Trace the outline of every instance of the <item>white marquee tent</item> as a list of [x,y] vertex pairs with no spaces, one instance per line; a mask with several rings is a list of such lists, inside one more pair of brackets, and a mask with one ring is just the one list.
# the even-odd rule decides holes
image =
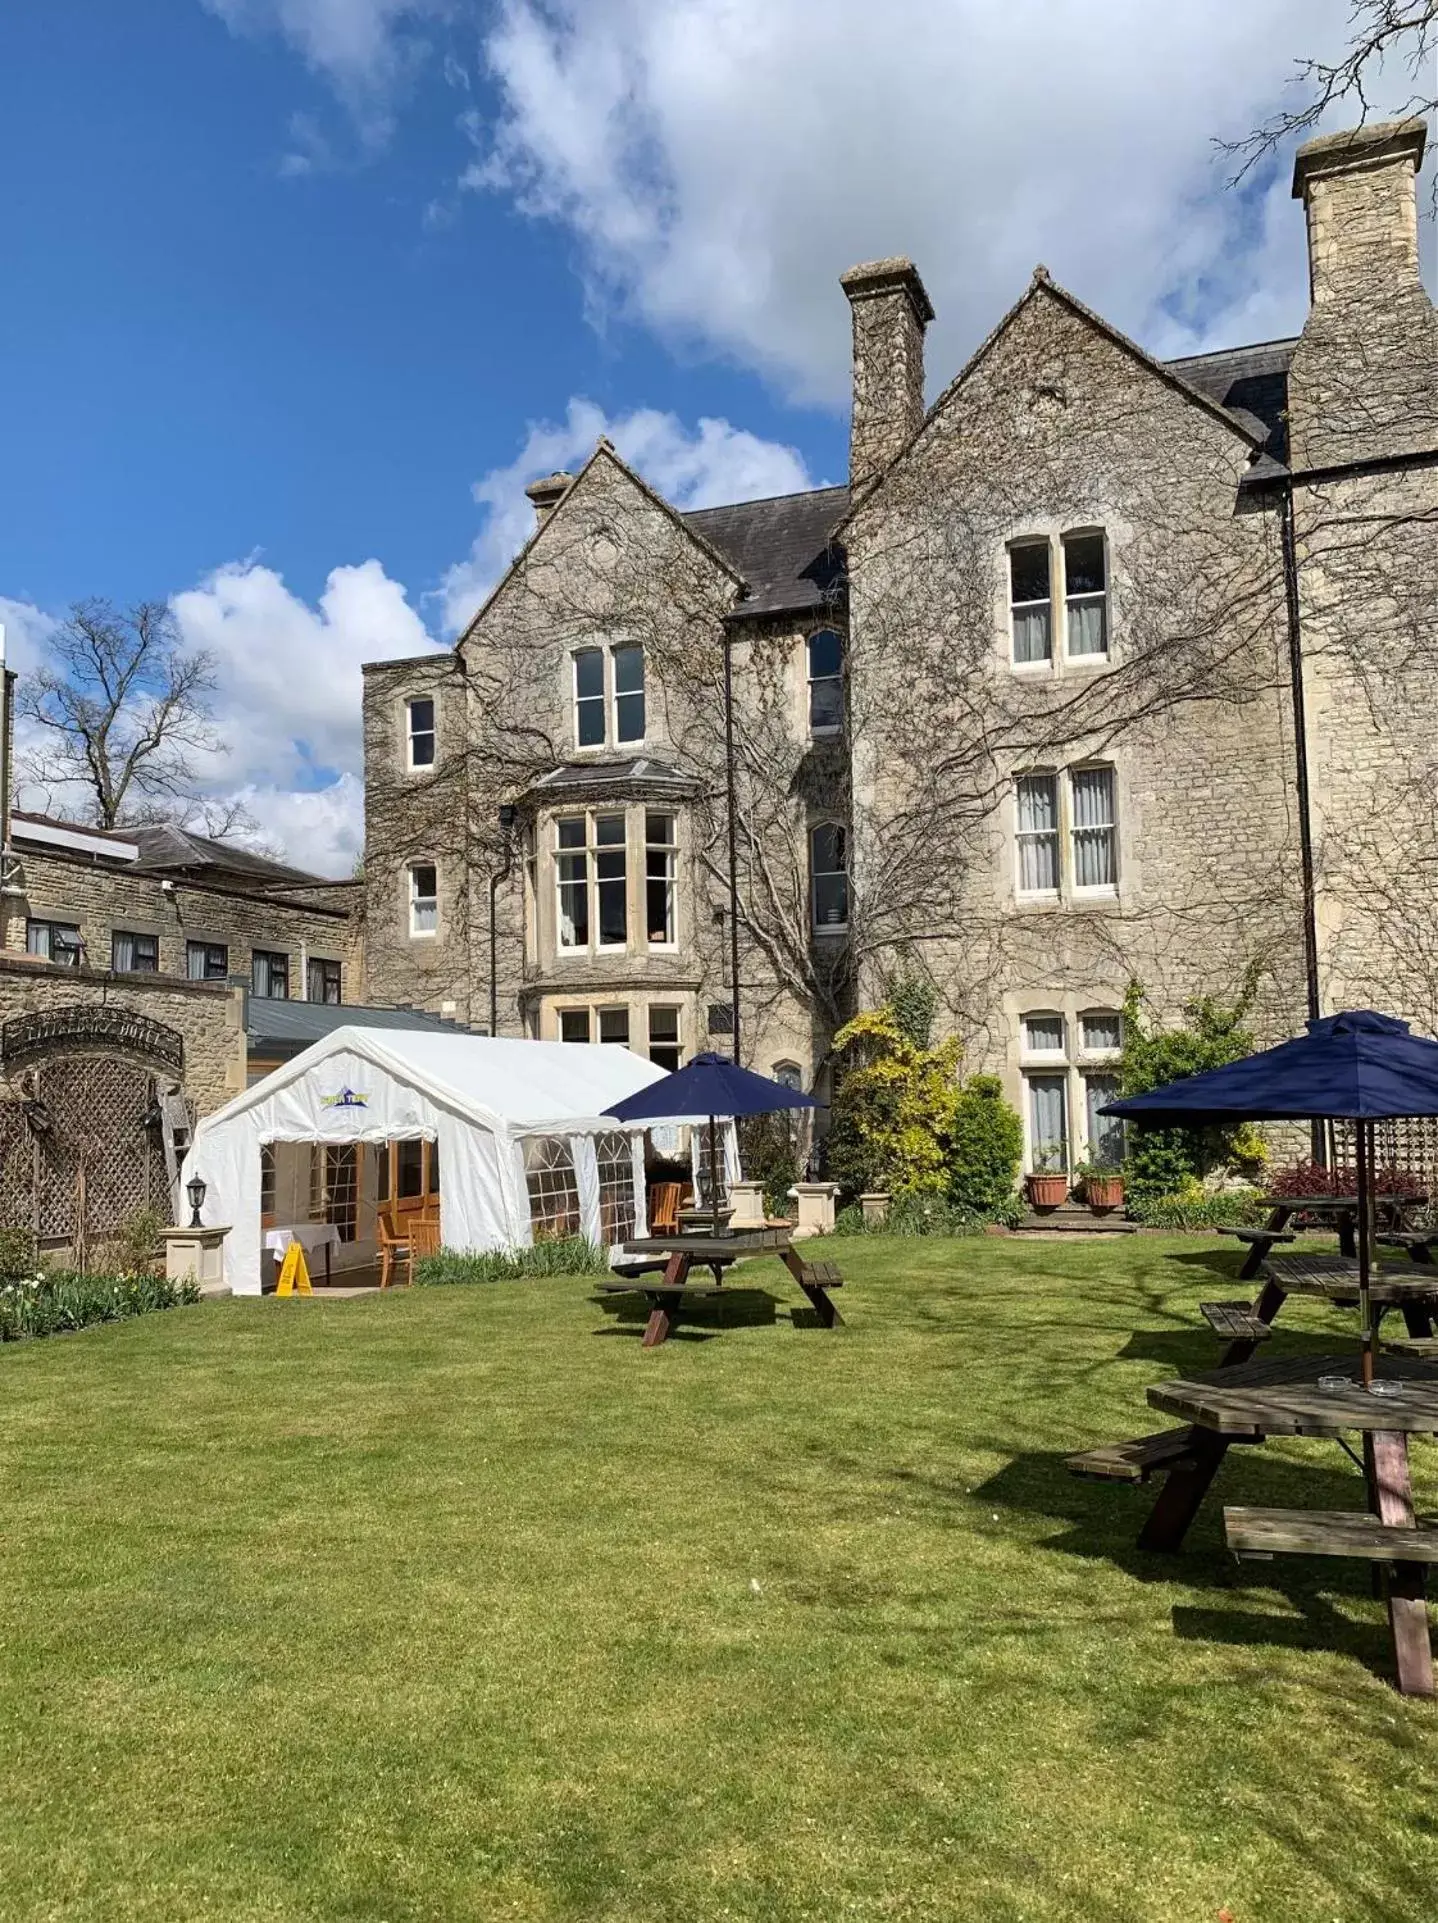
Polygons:
[[259,1294],[262,1286],[261,1149],[272,1144],[377,1144],[416,1138],[436,1143],[444,1177],[439,1231],[445,1247],[481,1251],[531,1242],[531,1171],[542,1165],[577,1194],[580,1232],[601,1243],[601,1179],[610,1184],[609,1216],[627,1165],[635,1235],[645,1233],[643,1126],[616,1123],[601,1111],[657,1079],[664,1071],[624,1048],[347,1026],[338,1028],[200,1123],[182,1172],[182,1184],[198,1173],[208,1186],[201,1218],[207,1224],[231,1226],[225,1245],[225,1279],[236,1293]]

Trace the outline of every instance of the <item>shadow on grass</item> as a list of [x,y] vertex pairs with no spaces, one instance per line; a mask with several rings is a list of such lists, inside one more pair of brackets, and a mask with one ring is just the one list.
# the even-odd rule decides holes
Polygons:
[[[1171,1368],[1180,1376],[1212,1373],[1220,1368],[1229,1340],[1217,1336],[1201,1321],[1196,1328],[1134,1331],[1116,1355],[1117,1359],[1151,1361]],[[1258,1348],[1254,1361],[1279,1357],[1327,1357],[1348,1348],[1357,1356],[1357,1339],[1340,1327],[1327,1332],[1289,1329],[1276,1325],[1273,1337]]]
[[[726,1287],[720,1294],[694,1297],[683,1303],[667,1341],[707,1341],[726,1329],[774,1325],[777,1319],[776,1298],[762,1290]],[[610,1293],[593,1295],[590,1299],[609,1318],[610,1326],[594,1330],[595,1335],[640,1337],[650,1317],[650,1305],[641,1294]]]
[[[1372,1600],[1374,1579],[1367,1563],[1284,1557],[1239,1562],[1224,1546],[1221,1515],[1225,1504],[1304,1509],[1365,1509],[1363,1479],[1335,1449],[1333,1464],[1291,1461],[1255,1444],[1232,1447],[1200,1513],[1177,1554],[1140,1550],[1136,1538],[1158,1495],[1163,1479],[1138,1486],[1073,1477],[1061,1456],[1038,1452],[1018,1457],[973,1491],[973,1498],[1063,1522],[1062,1531],[1043,1540],[1043,1548],[1086,1559],[1102,1559],[1140,1583],[1174,1583],[1219,1594],[1266,1592],[1287,1608],[1284,1612],[1175,1604],[1171,1612],[1175,1635],[1185,1640],[1334,1651],[1349,1656],[1389,1682],[1393,1680],[1392,1648],[1386,1625],[1355,1618],[1330,1602],[1331,1597]],[[931,1483],[935,1501],[958,1499],[955,1490]],[[900,1475],[911,1486],[925,1479]]]

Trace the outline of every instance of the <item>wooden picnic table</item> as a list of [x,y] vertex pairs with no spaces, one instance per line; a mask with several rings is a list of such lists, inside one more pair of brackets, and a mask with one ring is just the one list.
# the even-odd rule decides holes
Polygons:
[[1407,1694],[1434,1695],[1434,1678],[1426,1599],[1426,1570],[1438,1557],[1438,1530],[1419,1527],[1414,1516],[1408,1449],[1409,1435],[1438,1433],[1438,1369],[1428,1363],[1384,1354],[1377,1366],[1377,1393],[1362,1386],[1357,1353],[1265,1360],[1151,1386],[1146,1395],[1151,1406],[1186,1421],[1182,1451],[1171,1456],[1164,1485],[1138,1537],[1141,1548],[1177,1553],[1231,1444],[1297,1435],[1339,1438],[1349,1430],[1362,1433],[1369,1511],[1320,1512],[1227,1508],[1224,1516],[1229,1545],[1240,1555],[1311,1554],[1362,1558],[1387,1571],[1383,1579],[1400,1689]]
[[[1219,1232],[1232,1235],[1248,1245],[1248,1253],[1238,1275],[1242,1280],[1256,1279],[1261,1266],[1277,1243],[1294,1240],[1292,1232],[1286,1232],[1288,1222],[1297,1214],[1333,1215],[1342,1255],[1356,1259],[1357,1196],[1327,1196],[1280,1198],[1272,1200],[1268,1221],[1259,1229],[1226,1229]],[[1386,1217],[1393,1232],[1399,1229],[1403,1210],[1423,1205],[1429,1199],[1421,1192],[1376,1197],[1377,1210]]]
[[[641,1347],[652,1348],[666,1341],[689,1294],[713,1295],[721,1289],[723,1272],[736,1261],[751,1256],[774,1253],[789,1270],[814,1309],[821,1326],[830,1329],[843,1321],[829,1291],[842,1285],[842,1277],[834,1263],[805,1260],[785,1230],[758,1228],[714,1234],[683,1234],[635,1239],[622,1245],[621,1257],[634,1260],[614,1265],[614,1279],[599,1285],[608,1293],[634,1292],[644,1294],[652,1310]],[[712,1270],[713,1284],[699,1284],[690,1279],[695,1268]],[[646,1272],[659,1275],[657,1280],[647,1280]]]
[[[1201,1312],[1215,1332],[1229,1341],[1219,1366],[1235,1367],[1250,1361],[1258,1344],[1266,1338],[1288,1295],[1310,1295],[1350,1308],[1359,1302],[1359,1273],[1357,1260],[1327,1253],[1287,1252],[1268,1256],[1261,1266],[1262,1286],[1255,1302],[1211,1302],[1201,1304]],[[1379,1320],[1387,1310],[1401,1310],[1409,1338],[1431,1338],[1438,1309],[1438,1266],[1410,1262],[1400,1267],[1375,1265],[1370,1272],[1370,1301]]]

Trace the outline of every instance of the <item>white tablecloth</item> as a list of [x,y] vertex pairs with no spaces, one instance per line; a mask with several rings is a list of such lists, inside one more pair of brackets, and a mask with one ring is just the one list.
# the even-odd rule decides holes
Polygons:
[[308,1255],[327,1246],[339,1247],[341,1238],[337,1227],[330,1224],[303,1223],[277,1227],[266,1232],[263,1247],[282,1255],[292,1243],[298,1242]]

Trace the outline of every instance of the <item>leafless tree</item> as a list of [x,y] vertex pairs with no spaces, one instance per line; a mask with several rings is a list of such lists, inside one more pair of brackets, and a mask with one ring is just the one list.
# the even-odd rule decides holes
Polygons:
[[204,651],[185,652],[170,609],[160,602],[143,602],[123,611],[101,598],[77,603],[49,647],[53,662],[22,685],[17,705],[20,717],[38,730],[38,739],[25,758],[23,777],[64,807],[77,788],[84,794],[87,819],[103,829],[143,820],[210,813],[206,818],[207,833],[234,834],[247,824],[243,810],[202,794],[193,759],[222,745],[208,708],[215,685],[212,658]]
[[1292,83],[1302,102],[1281,110],[1240,140],[1218,144],[1238,162],[1235,182],[1297,135],[1317,126],[1330,107],[1343,103],[1365,123],[1374,112],[1370,96],[1379,75],[1404,71],[1412,82],[1409,96],[1394,112],[1431,117],[1438,105],[1433,73],[1438,65],[1438,0],[1351,0],[1348,43],[1340,57],[1331,62],[1309,57],[1299,59]]

